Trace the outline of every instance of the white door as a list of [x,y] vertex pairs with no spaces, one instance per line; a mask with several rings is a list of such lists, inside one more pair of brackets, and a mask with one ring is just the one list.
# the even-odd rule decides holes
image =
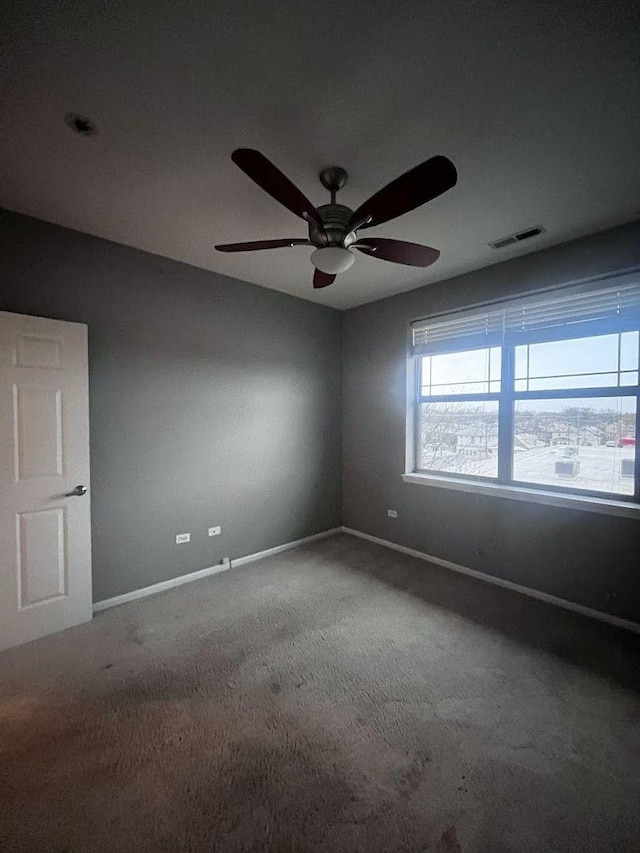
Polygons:
[[0,649],[23,643],[89,620],[92,615],[90,529],[87,329],[85,325],[0,312]]

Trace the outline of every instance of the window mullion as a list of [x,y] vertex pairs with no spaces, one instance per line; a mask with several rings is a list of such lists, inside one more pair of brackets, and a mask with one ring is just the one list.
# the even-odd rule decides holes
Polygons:
[[602,386],[598,387],[573,388],[557,389],[547,389],[532,391],[517,391],[513,393],[514,400],[539,400],[558,399],[562,400],[569,399],[595,398],[628,397],[634,397],[637,393],[636,386]]
[[[640,437],[640,388],[636,389],[638,393],[636,399],[636,428],[635,432],[636,442],[635,448],[634,493],[634,500],[640,503],[640,453],[638,449],[638,440]],[[638,366],[640,369],[640,336],[639,334],[638,345]],[[619,362],[619,367],[621,366]]]
[[499,401],[498,430],[498,481],[505,484],[511,483],[512,478],[514,429],[514,365],[515,359],[513,346],[503,346],[501,361],[501,391]]
[[413,406],[414,424],[414,438],[413,459],[414,469],[419,471],[421,458],[420,412],[420,399],[422,391],[422,381],[423,357],[417,357],[417,368],[414,372],[414,402]]
[[419,403],[435,403],[458,402],[479,402],[492,401],[499,402],[500,398],[500,394],[493,392],[489,393],[446,394],[431,396],[418,396]]

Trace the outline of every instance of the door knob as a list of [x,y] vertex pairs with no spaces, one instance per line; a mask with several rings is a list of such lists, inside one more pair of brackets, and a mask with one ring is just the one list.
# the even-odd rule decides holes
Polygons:
[[77,485],[74,489],[66,494],[67,497],[76,496],[81,496],[85,495],[87,491],[87,487],[84,485]]

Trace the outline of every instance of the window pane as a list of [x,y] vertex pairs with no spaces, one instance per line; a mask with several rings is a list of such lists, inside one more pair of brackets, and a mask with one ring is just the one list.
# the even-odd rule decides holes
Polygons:
[[515,347],[514,374],[516,379],[524,380],[524,388],[521,390],[526,390],[526,379],[528,375],[528,356],[529,346],[527,345]]
[[492,384],[496,382],[499,384],[501,376],[501,347],[494,347],[490,349],[490,379]]
[[541,379],[533,378],[529,379],[528,391],[549,390],[557,390],[570,388],[574,389],[618,386],[618,373],[603,373],[601,374],[593,374],[573,376],[562,376],[546,377]]
[[639,333],[635,331],[621,334],[621,359],[620,370],[638,371],[639,366]]
[[638,370],[638,332],[605,335],[572,340],[548,342],[516,347],[515,362],[516,390],[554,390],[566,388],[613,387],[623,384],[619,376],[619,370]]
[[432,396],[458,394],[500,392],[500,369],[501,351],[499,347],[451,353],[423,357],[421,375],[422,387],[421,392],[423,396]]
[[624,495],[634,494],[635,430],[636,397],[609,398],[517,401],[515,407],[514,434],[513,477],[516,481],[555,486],[569,490],[585,490]]
[[497,477],[498,403],[493,401],[474,403],[421,403],[419,410],[419,443],[417,464],[420,470],[440,471],[470,476]]

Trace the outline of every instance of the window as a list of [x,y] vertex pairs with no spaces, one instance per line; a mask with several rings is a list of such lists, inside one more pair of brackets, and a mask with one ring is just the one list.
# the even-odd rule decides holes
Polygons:
[[418,321],[412,324],[412,359],[415,370],[414,428],[415,472],[438,477],[593,496],[640,503],[640,477],[635,445],[640,413],[640,278],[620,277],[614,280],[560,290],[524,300],[499,303],[478,309]]

